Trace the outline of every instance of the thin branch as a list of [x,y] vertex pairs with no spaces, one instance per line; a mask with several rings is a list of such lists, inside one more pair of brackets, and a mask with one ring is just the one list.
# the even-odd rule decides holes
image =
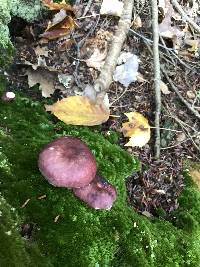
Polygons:
[[[159,43],[158,46],[163,48],[168,51],[175,57],[179,60],[179,62],[187,68],[191,70],[194,69],[180,59],[176,54],[174,49],[173,48],[169,48]],[[147,38],[143,35],[131,29],[130,28],[129,32],[136,35],[136,36],[140,37],[148,43],[152,45],[153,43],[153,41],[151,39]]]
[[200,26],[197,25],[185,12],[182,8],[177,1],[178,0],[171,0],[172,5],[173,5],[185,21],[186,20],[199,34],[200,32]]
[[160,70],[159,51],[158,45],[159,43],[159,37],[158,18],[158,9],[157,0],[151,0],[152,10],[152,19],[153,39],[153,51],[154,71],[154,80],[155,98],[156,102],[155,119],[155,125],[156,129],[155,130],[156,134],[155,147],[155,154],[156,158],[159,158],[160,156],[160,123],[161,105],[161,101],[160,80]]
[[119,56],[124,42],[128,33],[129,29],[131,25],[132,13],[134,0],[124,0],[124,7],[123,12],[118,24],[118,27],[113,38],[112,43],[105,61],[105,63],[98,78],[97,79],[94,84],[94,89],[98,99],[101,101],[104,97],[109,87],[113,80],[113,74],[117,64],[117,60]]

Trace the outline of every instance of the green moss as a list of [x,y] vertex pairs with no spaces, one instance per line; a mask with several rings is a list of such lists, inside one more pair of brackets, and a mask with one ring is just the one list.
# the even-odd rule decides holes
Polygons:
[[[28,99],[18,96],[15,101],[8,103],[0,102],[0,156],[1,160],[0,169],[0,190],[5,198],[17,211],[23,223],[35,223],[39,229],[35,234],[27,252],[33,263],[38,257],[33,248],[37,248],[48,262],[42,262],[43,266],[65,266],[69,267],[82,266],[92,267],[97,266],[105,267],[110,266],[116,267],[121,266],[151,267],[200,266],[200,260],[199,256],[200,242],[199,236],[200,230],[199,222],[200,202],[200,194],[190,183],[180,198],[180,208],[172,217],[170,221],[159,219],[150,220],[134,212],[128,205],[126,199],[125,178],[138,168],[138,162],[127,153],[116,145],[112,144],[101,135],[96,128],[68,126],[61,123],[53,124],[51,121],[52,117],[46,113],[39,102],[34,102]],[[37,158],[42,146],[51,140],[62,135],[71,135],[79,137],[88,144],[96,158],[98,166],[98,172],[116,186],[118,194],[117,200],[110,211],[91,209],[74,197],[70,190],[54,187],[48,183],[40,173],[37,166]],[[27,199],[31,199],[23,209],[21,206]],[[46,195],[45,199],[37,199],[42,195]],[[59,215],[58,222],[53,221]],[[186,222],[188,227],[184,227]],[[188,226],[192,223],[192,228]]]
[[15,16],[23,19],[27,21],[28,22],[32,22],[40,17],[41,17],[42,11],[44,9],[41,4],[41,0],[30,0],[32,1],[24,0],[11,0],[13,1],[5,0],[0,0],[0,67],[2,68],[7,66],[11,63],[14,51],[14,48],[10,40],[10,37],[8,25],[9,24],[11,20],[11,16]]
[[0,194],[0,248],[1,246],[0,253],[0,266],[19,267],[24,267],[31,266],[29,267],[40,266],[51,266],[48,260],[44,259],[41,255],[38,248],[34,245],[30,244],[25,240],[23,240],[19,233],[20,221],[15,208],[11,207]]
[[32,22],[41,17],[43,8],[42,9],[41,1],[39,0],[12,0],[11,12],[12,16],[16,16],[21,18],[29,22]]
[[30,263],[29,258],[25,250],[24,246],[23,241],[20,236],[17,229],[18,223],[18,219],[15,213],[15,209],[9,206],[3,197],[0,194],[0,235],[1,239],[0,244],[1,244],[0,257],[0,262],[1,266],[26,266]]

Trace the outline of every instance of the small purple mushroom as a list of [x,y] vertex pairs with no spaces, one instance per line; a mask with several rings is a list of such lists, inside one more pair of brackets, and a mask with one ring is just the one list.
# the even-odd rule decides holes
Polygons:
[[38,163],[39,169],[43,175],[48,181],[51,184],[57,187],[61,187],[72,188],[75,195],[89,206],[96,209],[110,209],[113,203],[116,199],[116,189],[102,177],[96,175],[97,168],[95,159],[92,153],[86,144],[79,139],[75,137],[68,136],[64,136],[56,139],[52,141],[45,146],[40,153]]
[[74,188],[73,191],[75,195],[83,201],[89,206],[95,209],[109,209],[111,208],[113,203],[116,199],[117,194],[116,193],[116,189],[109,183],[103,178],[99,176],[95,176],[95,177],[90,184],[82,188]]

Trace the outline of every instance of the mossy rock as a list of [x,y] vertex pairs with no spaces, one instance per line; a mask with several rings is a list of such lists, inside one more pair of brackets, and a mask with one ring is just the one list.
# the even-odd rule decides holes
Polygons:
[[10,39],[9,29],[8,25],[11,21],[11,17],[17,17],[23,19],[28,22],[32,22],[41,17],[42,13],[43,10],[44,12],[44,8],[42,5],[40,0],[11,0],[13,1],[5,0],[0,0],[0,67],[3,68],[7,67],[11,63],[14,52],[14,48]]
[[[46,113],[42,105],[22,96],[17,96],[13,102],[0,102],[0,145],[1,149],[0,180],[0,190],[5,199],[16,209],[22,222],[36,224],[37,228],[31,240],[27,240],[25,246],[29,245],[28,256],[33,263],[36,257],[41,259],[42,266],[93,267],[122,266],[151,267],[200,266],[200,228],[199,224],[200,216],[200,194],[193,186],[193,184],[189,184],[182,195],[181,205],[170,221],[159,219],[149,219],[136,213],[127,203],[125,183],[125,178],[138,169],[138,162],[118,146],[105,139],[95,128],[68,126],[62,123],[52,123],[52,117]],[[64,135],[70,135],[80,137],[91,149],[97,160],[99,174],[107,178],[117,189],[118,197],[111,210],[93,210],[73,196],[70,190],[54,187],[48,183],[40,173],[37,164],[38,155],[43,145],[55,138]],[[193,223],[191,228],[186,227],[181,223],[188,220]],[[39,257],[34,253],[34,248],[40,251]],[[30,199],[26,206],[22,207],[27,199]],[[0,248],[4,245],[0,237]],[[45,198],[37,199],[44,194]],[[55,223],[55,217],[59,218]],[[183,218],[182,212],[187,219]],[[186,200],[190,196],[190,201]]]

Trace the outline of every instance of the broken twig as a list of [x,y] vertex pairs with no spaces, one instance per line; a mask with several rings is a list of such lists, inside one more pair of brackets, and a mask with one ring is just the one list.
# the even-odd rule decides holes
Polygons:
[[132,12],[134,0],[124,0],[124,7],[123,12],[118,24],[118,27],[113,38],[111,46],[108,52],[107,59],[106,57],[105,63],[98,78],[97,79],[94,84],[94,90],[96,95],[98,99],[103,99],[109,87],[113,80],[113,74],[117,64],[117,60],[119,56],[124,42],[128,33],[130,26],[131,26]]

